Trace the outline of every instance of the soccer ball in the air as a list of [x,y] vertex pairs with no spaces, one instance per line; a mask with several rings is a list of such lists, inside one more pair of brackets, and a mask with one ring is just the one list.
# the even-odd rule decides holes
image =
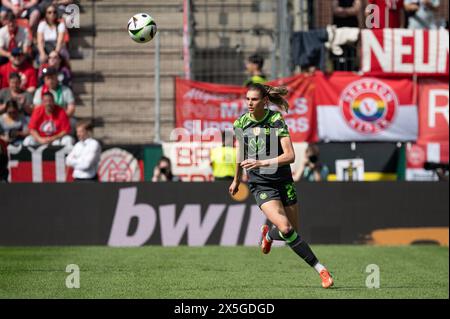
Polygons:
[[139,13],[130,18],[128,25],[128,32],[131,38],[136,42],[141,43],[145,43],[153,39],[157,31],[157,27],[155,22],[149,14],[145,13]]

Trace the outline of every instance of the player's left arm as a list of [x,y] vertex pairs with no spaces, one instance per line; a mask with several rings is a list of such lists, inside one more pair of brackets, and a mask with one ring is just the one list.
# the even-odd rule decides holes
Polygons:
[[280,138],[280,142],[283,150],[282,154],[275,158],[270,159],[262,160],[247,159],[241,163],[241,167],[247,169],[252,169],[260,167],[267,167],[275,165],[280,166],[287,165],[295,162],[295,152],[289,135]]

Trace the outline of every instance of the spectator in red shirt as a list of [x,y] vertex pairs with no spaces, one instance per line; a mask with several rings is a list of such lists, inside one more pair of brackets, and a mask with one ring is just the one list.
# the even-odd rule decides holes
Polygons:
[[[404,14],[403,16],[404,0],[368,0],[368,5],[365,12],[366,16],[366,27],[372,29],[395,28],[402,28],[404,25]],[[371,9],[371,5],[376,5],[378,8],[378,10]],[[370,19],[368,15],[372,15],[374,19]]]
[[12,55],[11,61],[4,65],[0,67],[0,75],[2,78],[1,88],[9,87],[9,82],[4,79],[9,79],[9,75],[14,72],[19,74],[21,78],[21,89],[33,94],[36,89],[37,85],[37,72],[31,64],[27,61],[26,57],[21,48],[14,48],[11,53]]
[[32,44],[30,40],[29,34],[27,29],[17,25],[13,12],[8,12],[2,22],[3,22],[4,26],[0,28],[0,65],[7,63],[12,58],[11,53],[12,49],[18,47],[22,48],[23,52],[28,52]]
[[69,119],[64,109],[55,104],[53,93],[47,92],[43,94],[43,105],[37,106],[33,111],[28,127],[29,127],[30,135],[24,140],[23,145],[26,146],[36,146],[42,144],[72,146],[74,142],[72,136],[68,135],[71,130]]

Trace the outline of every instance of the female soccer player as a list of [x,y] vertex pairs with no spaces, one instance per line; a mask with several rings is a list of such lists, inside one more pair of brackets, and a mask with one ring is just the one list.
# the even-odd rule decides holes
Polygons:
[[322,280],[322,287],[327,288],[333,285],[333,280],[329,272],[318,260],[308,245],[297,233],[290,221],[296,219],[298,209],[296,192],[289,163],[294,163],[295,155],[288,129],[280,112],[273,111],[267,108],[269,101],[287,111],[289,106],[287,102],[283,97],[287,92],[286,88],[275,87],[259,84],[251,84],[248,89],[246,97],[248,108],[248,112],[244,114],[235,121],[234,127],[238,143],[238,163],[234,179],[229,188],[230,195],[234,195],[238,190],[243,168],[247,170],[249,177],[248,185],[258,205],[268,219],[274,226],[269,230],[268,224],[262,227],[261,249],[264,254],[269,254],[273,240],[284,240],[296,254],[302,258],[319,273]]

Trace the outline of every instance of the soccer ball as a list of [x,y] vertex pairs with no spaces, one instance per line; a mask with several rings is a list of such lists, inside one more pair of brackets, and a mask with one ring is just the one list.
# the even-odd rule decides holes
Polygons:
[[144,43],[148,42],[153,39],[157,31],[157,27],[155,22],[149,14],[145,13],[139,13],[131,17],[128,23],[128,32],[131,38],[136,42],[140,43]]

